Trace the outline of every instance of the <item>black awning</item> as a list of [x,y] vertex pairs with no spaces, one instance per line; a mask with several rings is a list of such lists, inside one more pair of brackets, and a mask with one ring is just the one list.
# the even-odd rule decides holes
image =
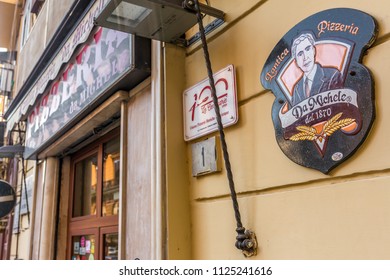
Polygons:
[[0,147],[0,158],[13,158],[18,156],[22,157],[23,155],[25,150],[25,146],[19,145],[21,144],[18,144],[14,145],[4,146]]

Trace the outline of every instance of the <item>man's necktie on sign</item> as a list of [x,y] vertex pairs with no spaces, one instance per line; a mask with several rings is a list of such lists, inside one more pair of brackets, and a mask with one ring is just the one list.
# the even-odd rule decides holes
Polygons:
[[309,81],[310,81],[307,77],[305,80],[305,92],[306,98],[310,97],[310,88]]

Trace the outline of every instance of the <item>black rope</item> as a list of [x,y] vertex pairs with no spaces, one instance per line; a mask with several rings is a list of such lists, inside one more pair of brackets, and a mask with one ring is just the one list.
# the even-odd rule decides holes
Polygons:
[[198,0],[193,0],[195,10],[197,15],[197,19],[203,48],[211,91],[218,127],[225,165],[233,206],[237,226],[236,230],[237,234],[235,247],[243,251],[244,255],[248,257],[255,255],[257,248],[257,241],[254,233],[246,230],[242,224],[238,201],[234,183],[233,175],[231,167],[227,145],[226,143],[222,120],[218,103],[218,98],[216,92],[215,84],[208,49],[202,18],[203,18],[200,10],[200,6]]
[[210,84],[214,107],[216,115],[216,119],[218,124],[218,130],[220,135],[220,139],[223,152],[224,159],[231,195],[237,226],[237,228],[242,228],[241,215],[240,215],[238,202],[234,184],[233,175],[231,168],[228,151],[223,128],[222,120],[218,103],[218,98],[216,94],[216,89],[210,60],[206,38],[200,9],[198,0],[194,0],[197,17],[201,39],[203,47],[204,55],[206,62],[208,76]]
[[[30,225],[30,213],[28,199],[28,194],[27,190],[26,177],[25,162],[24,155],[21,155],[22,169],[22,179],[24,184],[24,188],[26,203],[27,214],[28,220],[28,225]],[[20,122],[18,123],[19,137],[19,141],[21,145],[23,145],[25,144],[25,140],[21,135],[22,131],[20,128]],[[21,197],[21,202],[22,200],[22,195]]]
[[24,185],[24,189],[26,201],[26,207],[28,222],[28,227],[30,224],[30,212],[29,207],[28,196],[26,180],[25,162],[24,158],[22,156],[22,174]]
[[[26,178],[25,164],[24,155],[21,155],[22,173],[22,179],[20,192],[19,207],[18,216],[19,214],[18,221],[17,230],[16,251],[15,259],[18,259],[19,247],[19,239],[21,228],[22,219],[21,216],[21,208],[23,195],[23,191],[24,189],[26,199],[26,204],[28,220],[28,226],[30,226],[30,217],[27,191]],[[26,131],[22,131],[20,126],[20,122],[18,122],[18,128],[19,144],[24,145],[25,140],[20,133],[24,133]],[[23,187],[24,184],[24,188]]]

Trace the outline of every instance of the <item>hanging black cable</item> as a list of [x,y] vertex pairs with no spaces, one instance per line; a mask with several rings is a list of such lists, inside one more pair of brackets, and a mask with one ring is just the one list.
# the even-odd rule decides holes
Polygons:
[[243,252],[246,257],[255,255],[257,250],[257,242],[254,233],[247,230],[243,227],[240,214],[236,191],[235,190],[233,175],[230,162],[229,155],[224,132],[218,101],[212,69],[208,49],[201,13],[198,0],[193,0],[194,5],[197,16],[197,19],[203,48],[211,91],[218,127],[225,165],[234,210],[237,227],[236,230],[237,234],[235,246]]
[[[21,209],[21,205],[22,189],[21,189],[19,202],[18,209],[18,223],[17,228],[16,249],[15,260],[18,260],[19,244],[19,240],[21,224],[21,214],[20,216]],[[15,212],[14,216],[16,214]]]
[[[26,180],[25,161],[23,155],[19,155],[21,156],[22,174],[22,179],[20,192],[20,196],[18,210],[18,216],[19,214],[18,220],[17,231],[16,250],[16,254],[15,259],[19,258],[18,254],[19,246],[19,238],[21,227],[22,220],[21,217],[21,208],[23,195],[23,191],[24,189],[26,199],[26,204],[28,219],[28,225],[30,225],[30,217],[27,190]],[[22,132],[20,125],[20,121],[18,124],[19,144],[24,145],[24,143],[25,139],[23,138],[21,134],[25,132],[23,130]],[[24,184],[24,188],[23,187]]]
[[24,189],[26,200],[26,208],[28,221],[28,225],[30,225],[30,212],[29,207],[28,196],[26,180],[25,162],[24,158],[22,156],[21,162],[22,160],[22,176],[24,185]]
[[[26,180],[26,179],[25,160],[23,155],[21,155],[22,169],[22,183],[24,184],[24,188],[22,188],[22,190],[24,189],[26,201],[26,205],[28,221],[28,225],[30,225],[30,213],[28,200],[28,196]],[[20,122],[18,123],[19,137],[19,141],[21,145],[23,145],[25,144],[25,140],[21,135],[22,131],[20,127]]]

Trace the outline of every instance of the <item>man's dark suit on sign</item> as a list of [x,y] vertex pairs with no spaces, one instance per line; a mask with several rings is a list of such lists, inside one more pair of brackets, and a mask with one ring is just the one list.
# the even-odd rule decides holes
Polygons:
[[[341,73],[337,69],[333,68],[323,67],[317,63],[317,69],[313,79],[310,91],[310,96],[313,96],[319,93],[326,91],[343,87],[343,81]],[[295,86],[293,90],[292,103],[293,106],[299,103],[305,99],[308,98],[305,93],[304,77],[303,76]]]
[[298,67],[302,70],[303,74],[301,78],[293,88],[292,105],[294,106],[305,99],[318,93],[333,89],[340,88],[343,86],[343,82],[341,73],[337,69],[333,68],[322,67],[320,64],[316,63],[316,54],[315,41],[313,35],[309,33],[303,33],[294,39],[291,49],[293,56]]

